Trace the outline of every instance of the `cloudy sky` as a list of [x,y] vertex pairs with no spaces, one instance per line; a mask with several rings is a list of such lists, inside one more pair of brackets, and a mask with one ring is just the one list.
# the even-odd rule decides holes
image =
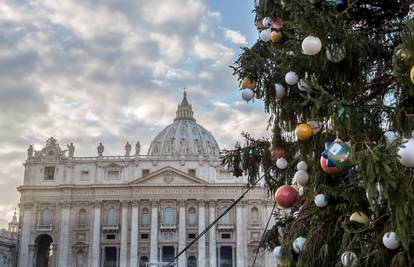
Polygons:
[[165,0],[161,1],[139,0],[32,0],[0,0],[0,165],[0,227],[5,226],[19,200],[19,195],[15,188],[22,183],[24,169],[22,165],[25,159],[27,147],[32,144],[39,150],[49,136],[54,136],[64,148],[67,142],[74,142],[77,156],[95,156],[98,141],[104,142],[106,154],[121,155],[125,141],[134,142],[139,139],[145,152],[153,137],[174,119],[176,107],[182,96],[182,88],[186,87],[198,122],[212,132],[222,148],[232,146],[242,131],[248,131],[258,137],[265,135],[266,118],[261,102],[247,104],[241,101],[237,80],[232,75],[229,67],[241,52],[240,47],[252,45],[258,37],[253,22],[253,1],[245,0]]

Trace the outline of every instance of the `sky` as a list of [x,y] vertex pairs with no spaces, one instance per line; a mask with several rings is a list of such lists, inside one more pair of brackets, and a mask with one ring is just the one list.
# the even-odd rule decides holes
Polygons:
[[95,156],[97,143],[104,142],[106,155],[122,155],[125,142],[141,141],[142,151],[146,151],[153,137],[173,120],[177,106],[182,97],[182,88],[186,87],[197,121],[214,134],[221,148],[231,148],[237,140],[241,140],[241,132],[246,131],[257,137],[267,136],[266,127],[267,116],[260,101],[248,104],[241,99],[237,80],[229,67],[237,58],[241,51],[240,47],[250,47],[257,39],[257,33],[254,26],[253,1],[243,0],[167,0],[159,1],[137,0],[32,0],[0,0],[0,165],[0,227],[5,227],[19,201],[19,194],[15,188],[23,183],[24,163],[29,145],[33,144],[37,150],[42,148],[47,138],[53,135],[64,149],[67,143],[73,142],[76,148],[75,156]]

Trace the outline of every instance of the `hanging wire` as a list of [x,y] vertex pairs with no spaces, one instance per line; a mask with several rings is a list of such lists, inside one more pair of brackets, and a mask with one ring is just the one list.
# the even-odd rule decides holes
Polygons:
[[260,248],[261,243],[262,244],[264,237],[265,234],[268,228],[270,221],[272,217],[272,215],[276,206],[276,202],[275,200],[274,205],[271,212],[265,228],[262,234],[261,239],[257,247],[255,257],[252,264],[252,267],[254,267]]
[[218,223],[221,218],[225,215],[235,206],[241,201],[248,192],[256,186],[259,181],[263,179],[264,175],[263,175],[253,184],[249,186],[247,190],[236,200],[217,218],[209,225],[191,242],[181,251],[166,265],[169,266],[175,262],[178,258],[181,255],[187,250],[203,236],[215,225]]

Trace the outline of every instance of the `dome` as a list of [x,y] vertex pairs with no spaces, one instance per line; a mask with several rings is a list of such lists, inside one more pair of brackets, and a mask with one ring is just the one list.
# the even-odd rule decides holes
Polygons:
[[192,106],[188,102],[186,92],[184,92],[183,100],[178,106],[174,122],[165,128],[155,137],[150,146],[148,152],[149,155],[193,155],[219,156],[219,147],[215,139],[210,132],[196,122],[193,116]]

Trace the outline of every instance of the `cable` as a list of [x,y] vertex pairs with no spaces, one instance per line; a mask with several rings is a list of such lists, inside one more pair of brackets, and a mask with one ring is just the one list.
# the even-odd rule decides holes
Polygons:
[[270,221],[272,217],[272,215],[276,206],[276,200],[275,202],[271,212],[265,228],[262,234],[261,239],[256,250],[255,258],[254,259],[252,265],[252,267],[254,267],[256,261],[260,248],[260,246],[263,241],[264,236],[268,228]]
[[187,250],[195,243],[204,235],[226,214],[239,202],[241,201],[241,200],[264,176],[262,176],[253,184],[236,200],[232,203],[229,208],[228,208],[217,218],[209,225],[191,242],[179,253],[166,265],[169,266],[181,255]]

